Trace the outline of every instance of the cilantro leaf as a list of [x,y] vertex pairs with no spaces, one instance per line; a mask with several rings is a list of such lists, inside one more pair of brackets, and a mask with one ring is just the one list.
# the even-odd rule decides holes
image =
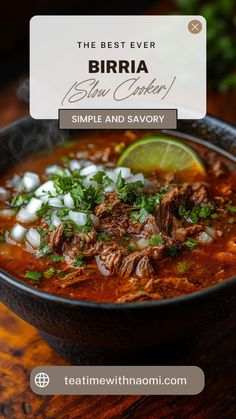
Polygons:
[[26,271],[25,275],[23,276],[27,279],[30,279],[34,281],[39,281],[41,278],[41,273],[37,271]]
[[85,260],[85,256],[81,253],[79,253],[76,257],[76,259],[74,263],[74,266],[79,267],[83,266],[83,264],[84,266],[86,262]]
[[184,242],[184,246],[189,247],[187,248],[192,249],[198,245],[198,244],[197,240],[194,239],[190,237],[187,239],[188,240]]
[[154,234],[154,236],[153,234],[150,240],[149,243],[151,246],[158,246],[164,243],[164,239],[158,234]]

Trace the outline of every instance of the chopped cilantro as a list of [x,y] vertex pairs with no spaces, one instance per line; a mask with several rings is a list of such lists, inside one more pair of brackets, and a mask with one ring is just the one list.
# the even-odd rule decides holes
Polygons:
[[45,242],[42,242],[40,246],[36,252],[36,257],[38,258],[42,258],[49,254],[50,252],[51,254],[51,248],[49,244]]
[[6,240],[4,236],[0,236],[0,242],[5,242]]
[[206,219],[209,217],[213,218],[213,219],[218,217],[218,214],[214,211],[216,210],[216,206],[213,202],[209,204],[202,204],[198,206],[195,206],[189,209],[187,209],[184,205],[180,205],[178,209],[179,217],[187,220],[194,224],[198,223],[199,219]]
[[99,171],[94,175],[92,179],[95,181],[104,188],[108,186],[112,183],[112,181],[104,171]]
[[232,213],[236,213],[236,206],[233,206],[231,202],[230,202],[226,205],[226,209],[227,207],[228,212]]
[[98,233],[97,236],[97,240],[100,241],[110,241],[111,239],[106,233],[102,232],[100,233]]
[[154,236],[153,234],[150,240],[149,243],[151,246],[158,246],[164,243],[164,239],[158,234],[154,234]]
[[57,262],[63,262],[64,260],[64,256],[63,256],[56,254],[51,254],[50,257],[51,260],[56,263]]
[[43,275],[46,279],[50,279],[53,275],[55,271],[56,270],[52,267],[50,268],[46,271],[43,273]]
[[130,218],[132,218],[132,219],[141,223],[142,223],[146,220],[149,215],[149,214],[145,208],[141,208],[139,211],[135,211],[131,213]]
[[49,205],[47,203],[43,203],[41,207],[36,213],[38,217],[43,217],[47,211],[49,207]]
[[192,249],[198,245],[198,244],[197,240],[194,239],[190,237],[187,239],[188,240],[184,242],[184,245],[190,249]]
[[131,216],[131,218],[142,223],[146,220],[149,215],[150,214],[154,214],[157,208],[160,203],[164,193],[164,191],[161,191],[161,192],[157,194],[152,196],[148,195],[139,195],[137,199],[133,206]]
[[128,247],[128,250],[132,251],[130,252],[135,252],[137,250],[137,246],[133,243],[130,243]]
[[143,182],[139,181],[128,183],[122,177],[121,172],[119,172],[116,183],[116,187],[118,192],[119,198],[123,201],[132,204],[136,201],[137,197],[138,197],[140,188],[143,187]]
[[86,261],[85,260],[85,256],[81,253],[79,253],[76,257],[76,262],[75,260],[74,266],[78,267],[82,267],[81,266],[85,265]]
[[33,193],[28,193],[30,194],[23,194],[25,195],[18,194],[12,199],[11,204],[12,207],[16,208],[28,203],[33,195]]
[[34,281],[39,281],[41,279],[41,275],[40,272],[36,271],[27,271],[24,276],[26,279],[30,279]]

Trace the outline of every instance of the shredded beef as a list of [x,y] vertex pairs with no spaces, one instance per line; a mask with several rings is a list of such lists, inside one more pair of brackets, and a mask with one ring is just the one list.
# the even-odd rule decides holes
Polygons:
[[116,300],[117,303],[121,303],[134,302],[140,301],[157,300],[162,298],[160,294],[156,293],[149,293],[141,290],[133,293],[129,293]]
[[191,197],[191,201],[197,206],[199,205],[208,203],[210,199],[209,197],[209,193],[207,185],[202,183],[196,183],[192,186],[193,192],[193,193]]
[[192,226],[186,227],[181,227],[174,230],[173,231],[173,239],[178,242],[182,243],[189,237],[204,230],[205,226],[200,224],[197,224]]
[[[134,273],[138,274],[137,273],[137,269],[142,272],[144,277],[150,278],[153,273],[154,269],[154,265],[157,261],[162,259],[165,255],[166,249],[166,245],[161,245],[159,246],[148,246],[141,251],[136,251],[128,255],[123,259],[119,272],[121,276],[126,278],[130,276]],[[142,275],[137,275],[140,276]]]
[[157,214],[157,221],[159,225],[161,230],[165,232],[167,235],[171,235],[171,230],[173,225],[174,219],[174,213],[178,206],[181,204],[185,205],[186,201],[190,196],[192,192],[192,189],[190,185],[187,184],[182,186],[176,186],[171,190],[165,194],[160,204]]
[[119,199],[117,194],[115,192],[111,192],[106,195],[106,201],[99,204],[95,207],[94,211],[96,216],[101,217],[112,211],[113,208],[117,205],[121,203],[120,199]]
[[159,234],[160,230],[157,223],[155,218],[153,215],[149,215],[143,224],[142,228],[142,232],[144,236],[148,239],[150,239],[152,235],[157,234]]
[[227,169],[223,162],[221,160],[217,160],[213,165],[211,169],[211,173],[217,178],[221,177],[222,176],[227,173]]
[[58,248],[62,246],[63,242],[63,224],[60,224],[50,235],[49,239],[49,243],[52,251],[54,251],[58,249]]

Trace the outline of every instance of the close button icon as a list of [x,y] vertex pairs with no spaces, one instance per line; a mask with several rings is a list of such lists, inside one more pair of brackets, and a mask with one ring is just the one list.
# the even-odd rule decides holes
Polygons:
[[201,32],[202,28],[202,23],[198,20],[191,20],[188,25],[188,30],[193,34],[197,34]]

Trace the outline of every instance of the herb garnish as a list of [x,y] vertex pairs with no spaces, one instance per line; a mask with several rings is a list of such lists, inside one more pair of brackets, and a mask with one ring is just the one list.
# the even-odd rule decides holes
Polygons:
[[74,266],[79,267],[83,266],[83,264],[84,266],[86,262],[85,260],[85,256],[81,253],[79,253],[76,257],[76,259],[74,263]]
[[36,257],[38,258],[42,258],[49,254],[50,252],[51,254],[51,248],[49,244],[45,242],[42,242],[39,247],[37,251],[36,252]]
[[63,256],[56,254],[51,254],[50,257],[51,260],[56,263],[57,262],[63,262],[64,260],[64,256]]
[[164,239],[158,234],[154,234],[154,236],[153,234],[150,240],[149,243],[151,246],[158,246],[164,243]]
[[52,267],[50,268],[46,271],[43,273],[43,275],[46,279],[50,279],[54,274],[55,273],[55,269]]
[[97,240],[100,241],[110,241],[111,239],[106,233],[102,232],[100,233],[98,233],[97,236]]
[[227,210],[231,213],[236,213],[236,206],[233,206],[231,200],[226,206]]
[[33,193],[28,193],[30,194],[18,194],[12,199],[11,204],[12,207],[17,208],[23,205],[28,203],[32,197],[33,195]]
[[39,281],[41,278],[41,273],[37,271],[27,271],[24,276],[26,279],[30,279],[34,281]]
[[216,211],[216,205],[213,203],[209,204],[211,205],[206,204],[202,204],[198,206],[194,206],[193,208],[189,209],[187,209],[184,205],[180,205],[178,209],[179,217],[185,219],[190,222],[196,225],[200,218],[201,219],[205,219],[209,217],[213,218],[213,219],[218,217],[218,214],[214,211]]
[[133,204],[136,200],[139,194],[139,190],[143,187],[143,182],[139,181],[128,183],[127,183],[123,177],[122,178],[121,172],[119,172],[116,183],[116,187],[118,192],[118,195],[121,200],[130,204]]
[[184,246],[189,247],[187,248],[192,249],[198,245],[198,244],[197,240],[194,239],[190,237],[187,239],[188,240],[184,242]]

